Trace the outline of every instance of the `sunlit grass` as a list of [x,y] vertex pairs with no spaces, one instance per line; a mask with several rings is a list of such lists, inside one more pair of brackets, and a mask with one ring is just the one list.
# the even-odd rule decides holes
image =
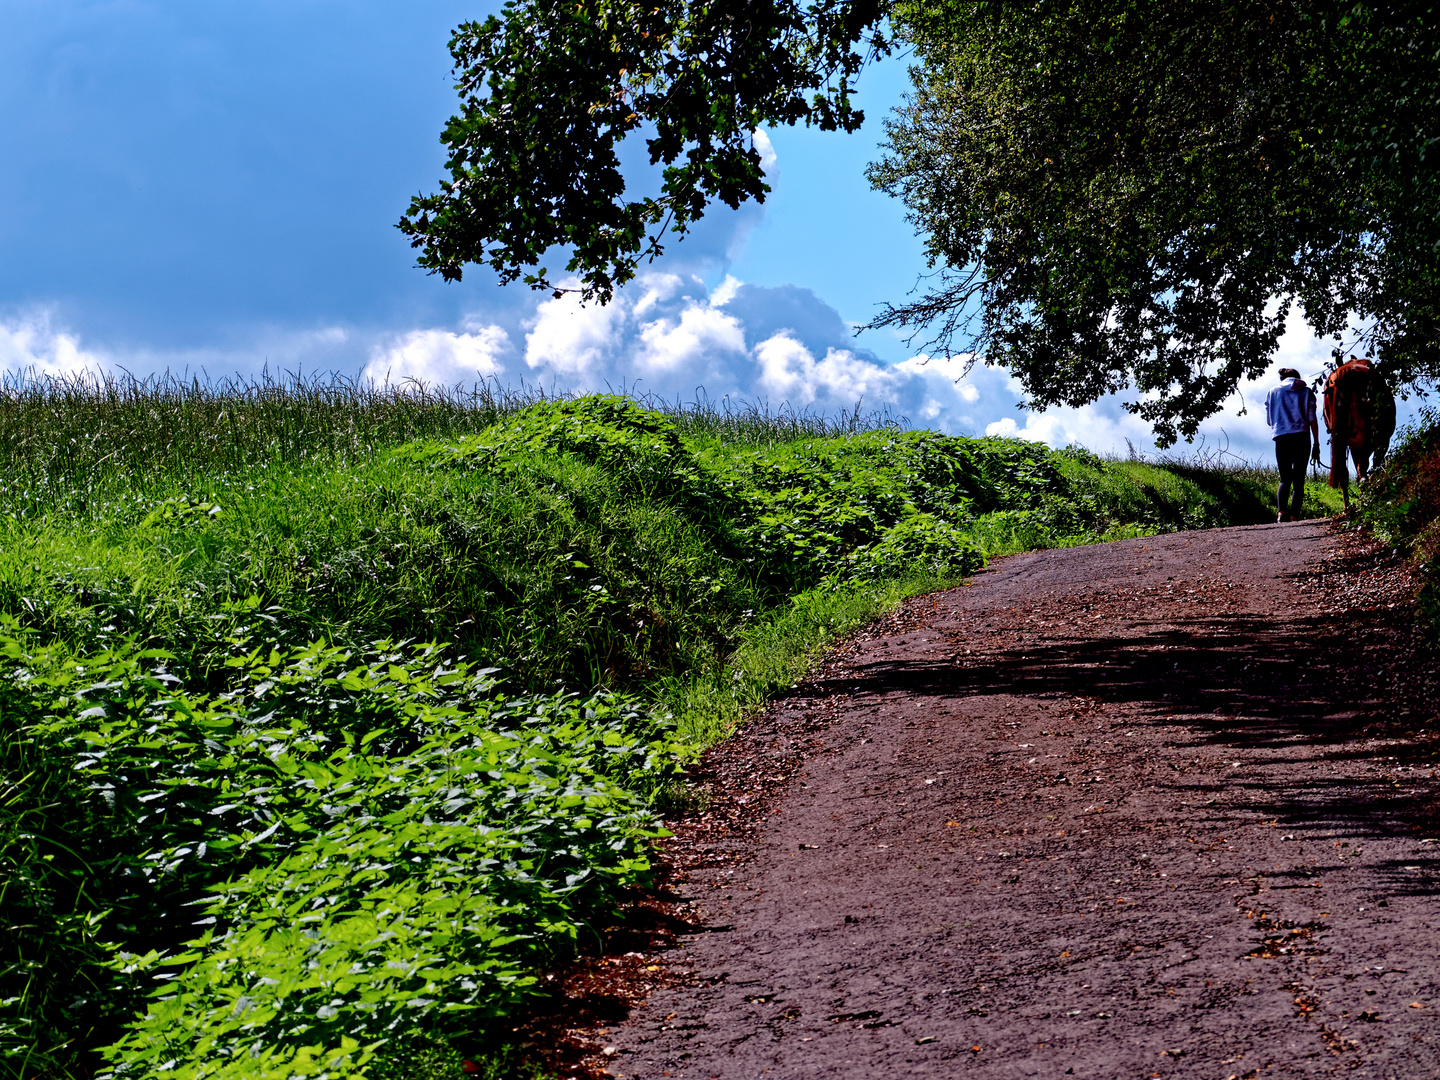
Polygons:
[[[508,388],[490,380],[456,387],[408,380],[389,385],[335,375],[202,379],[160,375],[138,378],[110,373],[43,374],[0,371],[0,459],[11,505],[33,512],[56,508],[83,509],[89,492],[115,478],[129,491],[166,490],[241,476],[272,465],[294,467],[318,461],[355,462],[415,439],[449,439],[472,434],[551,396],[539,387]],[[758,447],[874,429],[892,423],[889,415],[856,411],[838,416],[702,396],[691,403],[644,397],[642,403],[668,417],[682,433],[734,446]]]

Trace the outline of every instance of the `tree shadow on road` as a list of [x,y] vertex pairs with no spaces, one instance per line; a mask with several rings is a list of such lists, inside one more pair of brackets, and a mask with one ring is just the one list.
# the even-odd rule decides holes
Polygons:
[[[1169,609],[1118,616],[1105,636],[1061,636],[997,647],[993,642],[966,656],[967,639],[956,637],[954,656],[857,662],[831,680],[808,684],[807,693],[904,694],[953,700],[1011,694],[1043,700],[1081,699],[1123,708],[1126,727],[1146,723],[1187,729],[1188,740],[1170,743],[1225,757],[1261,752],[1272,765],[1309,763],[1312,767],[1288,771],[1280,787],[1238,776],[1201,787],[1216,799],[1285,822],[1287,828],[1313,833],[1338,828],[1359,838],[1390,836],[1440,836],[1440,798],[1413,773],[1401,783],[1396,772],[1440,762],[1440,735],[1436,734],[1437,668],[1435,651],[1416,624],[1413,608],[1379,606],[1370,609],[1279,620],[1244,614],[1177,616]],[[1422,875],[1398,865],[1389,870],[1396,891],[1440,892],[1440,853],[1438,849]],[[1367,764],[1366,779],[1356,779],[1355,761]],[[1334,772],[1313,767],[1319,761],[1336,765]]]

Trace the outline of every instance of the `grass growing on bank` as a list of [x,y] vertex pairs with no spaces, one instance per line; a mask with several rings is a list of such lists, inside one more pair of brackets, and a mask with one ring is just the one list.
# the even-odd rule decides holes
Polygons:
[[797,413],[648,407],[618,396],[572,400],[388,391],[348,384],[52,382],[7,385],[0,398],[0,812],[0,1063],[10,1076],[233,1077],[358,1076],[443,1075],[461,1051],[482,1060],[487,1039],[543,989],[543,975],[648,878],[655,801],[690,757],[803,672],[826,642],[913,594],[957,582],[1000,553],[1178,529],[1273,519],[1269,476],[1103,459],[1007,439],[958,439],[851,417],[838,424]]
[[658,699],[675,720],[677,737],[689,746],[706,747],[720,741],[775,694],[791,686],[809,671],[830,643],[891,610],[906,598],[961,584],[964,576],[919,573],[837,590],[816,588],[804,591],[783,609],[744,633],[722,667],[668,680],[657,687]]
[[1422,612],[1434,628],[1440,631],[1440,410],[1430,407],[1421,409],[1415,422],[1400,433],[1382,468],[1377,469],[1358,490],[1356,505],[1359,519],[1372,528],[1376,535],[1407,555],[1415,565],[1422,585],[1419,597]]

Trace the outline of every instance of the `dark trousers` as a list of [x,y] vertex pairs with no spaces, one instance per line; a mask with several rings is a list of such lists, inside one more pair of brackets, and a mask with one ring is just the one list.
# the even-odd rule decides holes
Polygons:
[[1278,506],[1280,515],[1288,514],[1292,518],[1299,518],[1302,510],[1306,466],[1310,450],[1310,439],[1307,431],[1276,436],[1274,440],[1279,473]]

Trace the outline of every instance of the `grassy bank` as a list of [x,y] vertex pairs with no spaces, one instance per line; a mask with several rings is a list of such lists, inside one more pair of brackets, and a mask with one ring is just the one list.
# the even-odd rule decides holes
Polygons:
[[1270,520],[1274,482],[1267,474],[1117,461],[1005,439],[960,439],[863,421],[699,408],[653,409],[624,398],[521,399],[482,389],[470,395],[392,393],[344,384],[37,383],[0,394],[0,846],[0,1061],[10,1076],[246,1077],[423,1075],[481,1050],[601,919],[647,882],[656,796],[674,784],[688,758],[801,673],[827,641],[910,595],[959,581],[997,554],[1174,529]]
[[1399,433],[1384,466],[1374,472],[1360,488],[1356,504],[1358,519],[1373,529],[1376,535],[1408,556],[1416,567],[1421,582],[1420,601],[1422,613],[1435,629],[1440,631],[1440,412],[1431,406],[1421,410],[1415,423]]

